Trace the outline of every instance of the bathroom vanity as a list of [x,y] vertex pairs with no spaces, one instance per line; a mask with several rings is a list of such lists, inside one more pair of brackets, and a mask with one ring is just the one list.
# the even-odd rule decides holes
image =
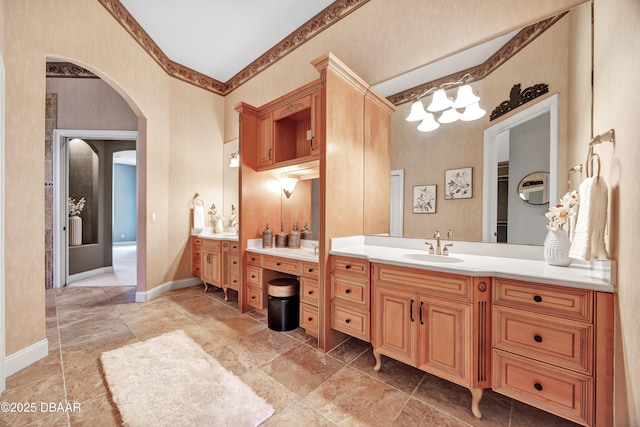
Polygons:
[[600,262],[596,265],[575,261],[572,267],[553,267],[542,261],[541,248],[456,242],[454,247],[464,252],[438,256],[428,254],[423,240],[361,236],[352,238],[332,239],[331,260],[332,328],[372,343],[376,364],[374,370],[384,369],[382,354],[471,389],[471,409],[476,418],[482,416],[479,406],[483,391],[487,388],[586,426],[611,425],[613,357],[613,289],[609,262]]
[[201,278],[205,287],[205,293],[209,286],[215,286],[223,289],[225,296],[225,300],[228,300],[228,290],[230,289],[238,291],[240,280],[240,261],[239,257],[240,247],[236,233],[214,233],[206,228],[203,232],[192,232],[191,239],[192,269],[192,274]]

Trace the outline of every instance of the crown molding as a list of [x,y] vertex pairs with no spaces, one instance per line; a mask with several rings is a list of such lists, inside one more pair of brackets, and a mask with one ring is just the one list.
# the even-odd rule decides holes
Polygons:
[[79,66],[72,63],[66,62],[46,62],[46,77],[65,78],[99,78],[95,74]]
[[486,77],[534,40],[564,16],[567,12],[562,13],[538,22],[524,28],[519,32],[508,42],[487,60],[481,64],[420,85],[387,97],[388,100],[397,106],[417,99],[426,92],[431,89],[439,87],[447,83],[456,82],[464,80],[467,83],[480,80]]
[[169,75],[204,89],[224,96],[237,88],[273,64],[316,35],[368,2],[370,0],[337,0],[316,15],[276,45],[224,83],[170,60],[166,55],[118,0],[98,0],[101,5],[111,14],[140,45]]

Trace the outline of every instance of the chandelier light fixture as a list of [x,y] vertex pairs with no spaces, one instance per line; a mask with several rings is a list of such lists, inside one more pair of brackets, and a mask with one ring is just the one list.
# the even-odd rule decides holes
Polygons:
[[[460,81],[449,83],[445,83],[438,87],[431,88],[419,96],[411,106],[410,114],[407,116],[406,121],[421,121],[417,128],[420,132],[429,132],[438,128],[441,124],[452,123],[459,120],[466,121],[471,121],[476,120],[484,116],[487,112],[479,106],[480,98],[474,94],[470,85],[465,83],[470,75],[465,75]],[[459,85],[455,100],[448,97],[444,87]],[[433,91],[432,101],[425,110],[421,98],[432,93]],[[439,113],[437,120],[433,113]],[[464,109],[462,112],[458,111]]]

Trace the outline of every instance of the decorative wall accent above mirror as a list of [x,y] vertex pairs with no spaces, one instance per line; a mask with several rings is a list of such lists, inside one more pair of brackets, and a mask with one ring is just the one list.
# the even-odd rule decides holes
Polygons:
[[521,84],[518,83],[513,86],[510,92],[509,99],[502,102],[493,110],[490,116],[490,122],[505,114],[549,92],[549,85],[542,83],[521,90]]

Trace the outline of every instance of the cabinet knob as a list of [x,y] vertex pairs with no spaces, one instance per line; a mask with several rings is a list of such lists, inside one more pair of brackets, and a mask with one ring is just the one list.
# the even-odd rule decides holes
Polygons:
[[312,295],[313,293],[312,289],[311,291],[310,289],[308,292],[308,295]]
[[543,386],[539,383],[535,383],[534,386],[535,389],[539,391],[542,391],[543,390]]
[[251,275],[251,277],[252,279],[256,277],[255,275]]
[[351,290],[350,289],[346,289],[345,292],[346,294],[350,294],[351,292]]
[[307,320],[309,322],[310,322],[314,319],[312,317],[308,317]]
[[537,302],[542,302],[542,297],[538,295],[535,295],[533,298],[534,301]]
[[352,321],[349,319],[345,319],[345,323],[348,324]]
[[251,299],[256,299],[256,296],[252,296]]
[[279,266],[282,264],[279,262],[277,262],[276,265]]
[[346,266],[345,264],[345,269],[349,270],[351,267],[351,266],[347,264]]
[[309,273],[313,272],[313,268],[309,268],[308,271]]
[[539,343],[543,341],[542,337],[538,335],[535,335],[534,337],[534,341],[538,342]]

